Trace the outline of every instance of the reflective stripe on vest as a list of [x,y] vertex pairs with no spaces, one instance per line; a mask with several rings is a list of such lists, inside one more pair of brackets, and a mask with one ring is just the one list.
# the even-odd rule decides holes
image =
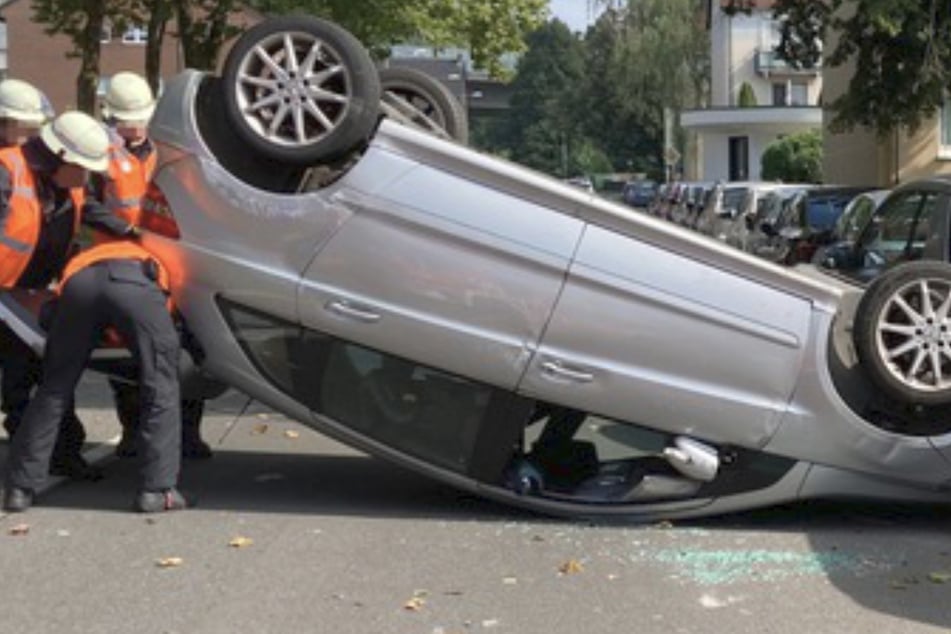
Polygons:
[[[143,159],[139,159],[125,147],[125,139],[111,130],[110,139],[108,176],[103,192],[103,202],[109,210],[130,224],[141,225],[142,202],[157,163],[156,151],[152,151]],[[97,230],[94,234],[94,243],[101,244],[116,240],[117,237]]]
[[[99,262],[107,260],[119,260],[123,259],[141,261],[152,260],[157,264],[158,275],[157,284],[166,294],[170,293],[170,277],[168,271],[161,262],[146,249],[138,243],[128,239],[119,239],[93,246],[75,256],[67,264],[55,291],[60,294],[70,278],[82,270]],[[167,302],[167,307],[172,310],[171,297]]]
[[[37,196],[35,177],[29,168],[20,147],[11,147],[0,150],[0,164],[9,172],[11,189],[6,217],[0,228],[0,287],[10,287],[14,286],[28,266],[39,237],[43,221],[41,203]],[[82,188],[69,190],[75,210],[74,217],[73,235],[78,231],[83,201]]]

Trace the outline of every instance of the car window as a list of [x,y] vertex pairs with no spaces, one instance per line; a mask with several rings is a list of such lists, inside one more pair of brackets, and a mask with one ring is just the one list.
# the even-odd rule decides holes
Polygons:
[[[870,225],[862,240],[862,250],[879,256],[888,262],[918,257],[923,250],[931,224],[931,217],[936,201],[935,195],[924,192],[908,192],[887,202],[876,215],[878,221]],[[924,210],[923,219],[918,216]]]
[[875,204],[873,199],[864,195],[859,195],[852,204],[852,207],[840,217],[836,230],[841,240],[852,241],[857,240],[858,236],[869,220],[875,208]]
[[811,229],[819,231],[823,231],[831,229],[834,225],[844,207],[846,201],[840,197],[834,198],[821,198],[808,200],[806,211],[806,222]]
[[723,191],[722,206],[722,210],[733,209],[738,212],[742,210],[746,198],[747,188],[731,188]]

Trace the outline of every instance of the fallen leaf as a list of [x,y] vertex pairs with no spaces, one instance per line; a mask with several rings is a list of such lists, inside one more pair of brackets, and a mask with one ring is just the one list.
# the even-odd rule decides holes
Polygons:
[[261,423],[263,424],[257,424],[252,427],[251,434],[254,435],[263,435],[268,431],[269,425]]
[[581,562],[577,560],[573,559],[566,562],[559,567],[559,573],[567,575],[568,574],[573,574],[583,572],[583,566]]
[[534,535],[533,534],[532,541],[537,542],[541,542],[546,541],[544,537],[540,535]]
[[257,416],[259,419],[266,420],[269,418],[269,414],[265,413],[261,413],[257,414]]
[[160,568],[169,568],[178,567],[184,564],[184,560],[180,557],[167,557],[156,560],[156,565]]
[[508,576],[503,578],[503,584],[508,585],[516,585],[517,583],[517,578],[513,576]]
[[253,539],[246,537],[240,536],[236,536],[229,541],[229,547],[236,548],[244,548],[253,545]]
[[285,430],[284,435],[286,438],[291,439],[295,439],[299,438],[300,434],[300,433],[294,430]]
[[655,524],[654,528],[665,530],[673,528],[673,523],[667,520],[663,520]]
[[57,536],[62,537],[67,537],[71,536],[69,531],[64,529],[61,529],[57,531]]
[[497,627],[500,623],[498,619],[487,619],[483,620],[481,624],[483,628],[492,628]]
[[404,604],[403,609],[409,611],[420,611],[424,607],[425,603],[425,599],[421,597],[415,596],[410,599]]
[[28,534],[30,529],[29,524],[21,523],[22,524],[17,524],[11,527],[8,532],[10,536],[23,536]]
[[939,584],[943,584],[951,581],[951,573],[945,572],[932,572],[928,574],[928,579],[933,583]]

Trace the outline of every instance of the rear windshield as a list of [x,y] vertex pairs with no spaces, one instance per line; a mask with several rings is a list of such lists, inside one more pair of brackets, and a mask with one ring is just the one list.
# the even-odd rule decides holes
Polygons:
[[830,197],[811,199],[807,202],[807,222],[809,227],[818,230],[829,230],[833,228],[850,199],[848,196],[837,196],[835,197]]

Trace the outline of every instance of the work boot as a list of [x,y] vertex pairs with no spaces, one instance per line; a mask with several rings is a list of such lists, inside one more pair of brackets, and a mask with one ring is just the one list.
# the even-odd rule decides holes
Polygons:
[[32,490],[10,486],[5,490],[3,501],[3,510],[14,513],[26,511],[33,503],[34,494]]
[[182,493],[174,488],[157,491],[150,491],[144,490],[139,492],[134,504],[134,509],[143,513],[155,513],[168,511],[181,510],[188,508],[190,505]]

